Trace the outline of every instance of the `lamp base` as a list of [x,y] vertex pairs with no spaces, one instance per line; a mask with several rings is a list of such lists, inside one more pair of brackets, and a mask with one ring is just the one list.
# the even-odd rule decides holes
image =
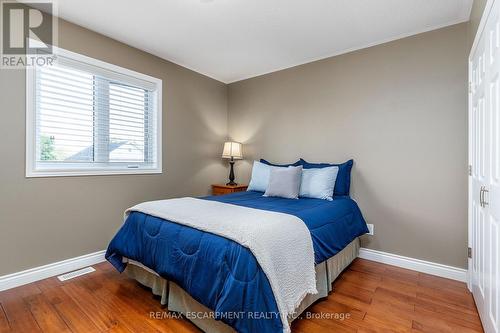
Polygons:
[[234,182],[235,177],[234,174],[234,162],[233,158],[231,158],[230,163],[230,167],[229,182],[225,184],[231,186],[236,186],[237,184],[238,183]]

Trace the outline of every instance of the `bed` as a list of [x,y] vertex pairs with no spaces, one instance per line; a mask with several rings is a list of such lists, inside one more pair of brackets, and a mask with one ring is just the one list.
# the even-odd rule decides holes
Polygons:
[[[125,272],[141,283],[151,288],[154,294],[161,296],[161,302],[170,310],[182,313],[202,330],[208,332],[289,332],[290,322],[315,301],[328,295],[333,281],[340,273],[357,256],[359,248],[359,236],[368,232],[366,224],[356,203],[349,196],[336,196],[332,201],[303,198],[297,200],[262,196],[263,192],[247,191],[221,196],[210,196],[194,202],[206,205],[216,204],[223,208],[233,209],[237,207],[246,210],[262,223],[263,218],[257,218],[261,212],[296,218],[306,227],[308,237],[296,238],[298,248],[301,238],[309,238],[313,249],[312,255],[314,282],[314,292],[309,289],[294,306],[283,318],[277,291],[269,272],[255,251],[233,238],[209,232],[203,228],[181,223],[185,215],[174,216],[171,220],[159,217],[163,215],[152,213],[148,214],[140,210],[132,210],[121,228],[111,242],[106,253],[106,259],[121,272]],[[293,237],[294,231],[284,226],[275,236],[277,244],[282,236]],[[298,266],[294,274],[300,275],[305,268]],[[192,316],[206,312],[207,316]],[[293,255],[300,258],[300,251]],[[294,251],[294,245],[286,251]],[[156,206],[170,203],[166,201]]]

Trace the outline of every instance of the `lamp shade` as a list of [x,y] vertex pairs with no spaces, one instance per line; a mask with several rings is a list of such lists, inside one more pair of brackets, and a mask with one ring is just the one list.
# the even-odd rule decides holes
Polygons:
[[241,159],[243,158],[242,151],[242,144],[237,142],[225,142],[223,151],[222,156],[222,158],[226,158]]

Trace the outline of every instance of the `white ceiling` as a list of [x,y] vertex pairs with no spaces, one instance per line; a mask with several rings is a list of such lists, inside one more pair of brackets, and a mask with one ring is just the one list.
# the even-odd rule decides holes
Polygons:
[[233,82],[396,39],[468,20],[473,0],[141,0],[59,0],[58,5],[59,16],[67,20],[226,83]]

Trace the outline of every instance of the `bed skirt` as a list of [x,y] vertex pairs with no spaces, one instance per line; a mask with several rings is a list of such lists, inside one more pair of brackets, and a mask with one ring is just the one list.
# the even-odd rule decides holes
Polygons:
[[[151,288],[153,294],[161,297],[161,304],[166,306],[169,311],[177,312],[185,315],[187,313],[209,313],[214,312],[195,300],[185,291],[174,282],[168,281],[160,276],[150,269],[135,261],[124,258],[123,260],[128,263],[125,272],[128,276],[136,280],[144,286]],[[327,297],[332,290],[332,283],[349,264],[358,256],[360,245],[359,238],[356,238],[340,252],[323,263],[316,265],[316,284],[318,293],[314,295],[310,294],[306,296],[297,309],[294,315],[289,317],[290,323],[312,304],[321,298]],[[234,329],[221,321],[214,320],[212,316],[205,316],[208,318],[190,318],[188,319],[204,332],[225,333],[235,332]]]

